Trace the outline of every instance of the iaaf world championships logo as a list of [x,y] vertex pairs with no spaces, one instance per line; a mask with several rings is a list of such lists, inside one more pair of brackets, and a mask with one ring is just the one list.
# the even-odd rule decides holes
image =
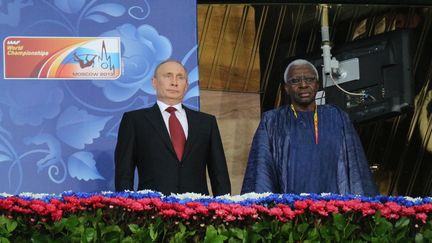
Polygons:
[[99,77],[103,76],[107,77],[111,77],[116,76],[116,70],[118,71],[113,61],[113,57],[108,53],[106,48],[105,41],[103,40],[98,55],[94,52],[89,52],[87,53],[84,51],[79,52],[80,54],[76,52],[73,53],[73,59],[79,66],[81,70],[85,69],[85,72],[81,71],[74,71],[72,75],[81,77],[86,76]]
[[[14,37],[8,37],[3,41],[5,79],[116,79],[120,76],[121,68],[120,38],[114,37]],[[21,63],[26,63],[25,67]]]

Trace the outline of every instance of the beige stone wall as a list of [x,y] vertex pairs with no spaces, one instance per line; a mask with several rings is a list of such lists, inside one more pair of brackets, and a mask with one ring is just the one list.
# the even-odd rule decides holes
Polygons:
[[240,193],[242,183],[247,161],[249,151],[253,136],[260,120],[260,107],[259,94],[215,91],[206,91],[200,90],[201,111],[211,114],[216,116],[221,135],[227,161],[232,187],[232,194],[236,195]]

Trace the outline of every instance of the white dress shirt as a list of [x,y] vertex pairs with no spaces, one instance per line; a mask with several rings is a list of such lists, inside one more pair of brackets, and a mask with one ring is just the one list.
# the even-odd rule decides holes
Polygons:
[[[172,105],[172,107],[176,108],[175,114],[181,125],[185,134],[186,140],[188,136],[188,125],[186,113],[181,104],[182,103],[179,103],[175,105]],[[157,103],[161,112],[164,121],[167,129],[169,134],[170,133],[169,128],[169,121],[170,113],[166,111],[166,108],[171,107],[161,101],[157,100]]]

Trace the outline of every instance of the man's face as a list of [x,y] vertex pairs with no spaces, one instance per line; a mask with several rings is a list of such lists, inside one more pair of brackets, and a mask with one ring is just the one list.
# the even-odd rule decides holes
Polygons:
[[285,89],[288,95],[290,96],[292,104],[298,108],[311,108],[313,111],[315,104],[315,96],[318,90],[319,86],[316,75],[313,68],[308,65],[299,65],[291,67],[288,73],[288,79],[285,85]]
[[152,81],[152,84],[156,91],[158,100],[159,100],[169,105],[173,105],[177,104],[181,102],[188,87],[187,75],[183,66],[178,63],[174,62],[168,62],[161,65],[157,71],[155,76]]

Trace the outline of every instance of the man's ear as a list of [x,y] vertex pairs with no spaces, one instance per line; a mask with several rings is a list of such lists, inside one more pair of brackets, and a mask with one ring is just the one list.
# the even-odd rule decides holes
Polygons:
[[287,95],[289,95],[289,89],[288,84],[284,83],[284,88]]
[[156,89],[157,83],[157,81],[155,77],[153,77],[152,80],[152,85],[154,89]]

